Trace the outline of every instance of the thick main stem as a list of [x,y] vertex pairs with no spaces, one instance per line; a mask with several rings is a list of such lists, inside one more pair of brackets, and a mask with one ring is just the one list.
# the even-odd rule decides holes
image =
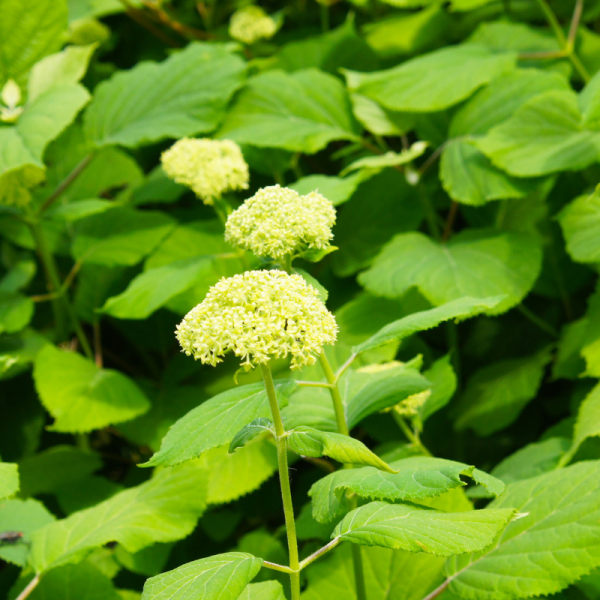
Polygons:
[[268,364],[260,364],[261,370],[268,398],[275,427],[278,462],[280,481],[288,543],[289,557],[289,566],[294,572],[290,574],[292,600],[300,600],[299,556],[295,522],[288,468],[286,432],[282,421],[270,368]]
[[[330,392],[336,417],[338,431],[346,436],[350,436],[349,430],[346,418],[344,406],[338,386],[338,380],[323,350],[319,357],[320,363],[327,380],[330,385]],[[365,585],[363,562],[360,547],[353,545],[352,550],[353,567],[357,600],[367,600]],[[356,508],[356,500],[354,500],[353,508]]]

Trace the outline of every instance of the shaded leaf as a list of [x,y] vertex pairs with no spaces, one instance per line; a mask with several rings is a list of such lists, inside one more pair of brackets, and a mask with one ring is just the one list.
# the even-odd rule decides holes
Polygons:
[[12,292],[8,292],[0,290],[0,334],[5,333],[15,333],[26,327],[32,319],[34,311],[34,304],[32,300],[24,295]]
[[596,190],[593,194],[577,198],[569,204],[559,213],[558,217],[566,242],[566,249],[574,261],[585,263],[595,263],[600,261],[600,191]]
[[259,417],[246,425],[236,433],[229,447],[228,453],[232,453],[236,450],[245,446],[250,441],[259,436],[270,434],[274,435],[273,423],[268,419],[263,417]]
[[19,490],[20,486],[18,468],[16,464],[0,462],[0,500],[13,495]]

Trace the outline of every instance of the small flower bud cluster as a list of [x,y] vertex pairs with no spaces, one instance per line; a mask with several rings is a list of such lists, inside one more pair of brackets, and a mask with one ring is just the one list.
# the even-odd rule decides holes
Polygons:
[[269,39],[273,37],[277,30],[277,24],[275,20],[266,13],[263,9],[258,6],[251,5],[238,10],[231,16],[229,27],[229,33],[232,38],[249,45],[261,39]]
[[257,256],[278,259],[298,253],[309,248],[322,249],[327,247],[333,236],[331,228],[336,218],[335,210],[329,201],[317,192],[313,192],[304,196],[299,195],[296,191],[276,185],[260,190],[229,216],[226,226],[225,238],[228,242],[251,251]]
[[290,275],[280,270],[267,271],[251,271],[222,279],[210,289],[204,301],[191,310],[177,327],[176,336],[184,352],[205,364],[216,365],[226,353],[231,352],[242,359],[242,364],[250,366],[266,362],[273,357],[282,358],[292,354],[291,369],[314,364],[324,344],[334,344],[337,334],[337,325],[334,318],[319,298],[319,292],[298,275]]
[[409,417],[417,415],[422,407],[431,395],[431,390],[427,390],[411,395],[398,404],[395,408],[398,414]]
[[8,123],[12,123],[16,122],[23,111],[23,107],[19,106],[22,97],[19,85],[14,80],[9,79],[1,90],[0,97],[4,106],[0,106],[0,121]]
[[205,204],[213,204],[215,199],[219,199],[226,192],[248,188],[249,170],[238,145],[230,140],[192,139],[184,137],[162,154],[161,158],[163,169],[168,176],[178,183],[185,185],[193,190],[197,196],[203,200]]

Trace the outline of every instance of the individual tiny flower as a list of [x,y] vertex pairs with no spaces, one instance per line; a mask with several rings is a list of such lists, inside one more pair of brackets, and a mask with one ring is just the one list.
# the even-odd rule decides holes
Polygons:
[[207,204],[213,204],[215,199],[219,199],[226,192],[248,188],[249,170],[238,145],[230,140],[195,139],[183,138],[162,154],[161,160],[164,171],[173,180],[190,188]]
[[251,251],[257,256],[281,259],[289,255],[293,255],[308,249],[323,249],[328,247],[333,235],[331,230],[336,218],[335,209],[329,201],[316,191],[303,196],[290,189],[276,185],[260,189],[257,193],[229,216],[226,225],[225,237],[228,242]]
[[236,11],[231,17],[229,27],[229,33],[231,37],[246,44],[250,45],[261,39],[269,39],[273,37],[277,30],[277,25],[276,21],[258,6],[250,5]]
[[295,369],[314,364],[324,345],[334,343],[337,335],[337,322],[320,299],[319,292],[298,275],[291,275],[279,270],[265,271],[250,271],[227,278],[223,278],[210,289],[204,301],[191,310],[177,327],[176,336],[184,352],[205,364],[216,365],[228,351],[241,358],[243,365],[252,366],[268,362],[272,357],[281,358],[292,355],[291,368]]
[[4,86],[0,94],[0,97],[4,106],[0,106],[0,121],[10,123],[16,122],[23,111],[23,107],[19,105],[21,101],[21,91],[19,85],[14,80],[9,79]]

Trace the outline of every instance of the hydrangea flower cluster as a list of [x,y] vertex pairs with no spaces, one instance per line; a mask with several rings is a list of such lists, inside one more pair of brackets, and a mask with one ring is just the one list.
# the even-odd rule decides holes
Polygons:
[[299,195],[296,191],[276,185],[260,189],[257,193],[229,216],[226,225],[225,237],[229,243],[252,251],[256,256],[278,259],[300,252],[308,248],[323,249],[327,247],[333,236],[331,228],[336,218],[335,210],[329,201],[317,192],[312,192],[304,196]]
[[291,275],[279,270],[266,271],[250,271],[227,278],[222,279],[210,289],[204,301],[191,310],[177,327],[176,336],[184,352],[205,364],[215,365],[222,360],[222,356],[231,351],[242,360],[242,364],[252,367],[260,363],[267,363],[272,357],[282,358],[292,354],[291,369],[314,364],[324,345],[335,343],[337,335],[337,325],[334,318],[319,298],[319,292],[311,286],[299,275]]
[[263,9],[258,6],[250,5],[238,10],[231,16],[229,27],[229,33],[232,38],[247,44],[252,44],[261,39],[269,39],[273,37],[277,30],[277,24],[275,20],[266,13]]
[[213,204],[215,199],[219,199],[226,192],[248,188],[249,170],[238,145],[230,140],[195,139],[183,138],[162,154],[161,158],[163,169],[168,176],[178,183],[185,185],[193,190],[197,196],[203,200],[205,204]]

